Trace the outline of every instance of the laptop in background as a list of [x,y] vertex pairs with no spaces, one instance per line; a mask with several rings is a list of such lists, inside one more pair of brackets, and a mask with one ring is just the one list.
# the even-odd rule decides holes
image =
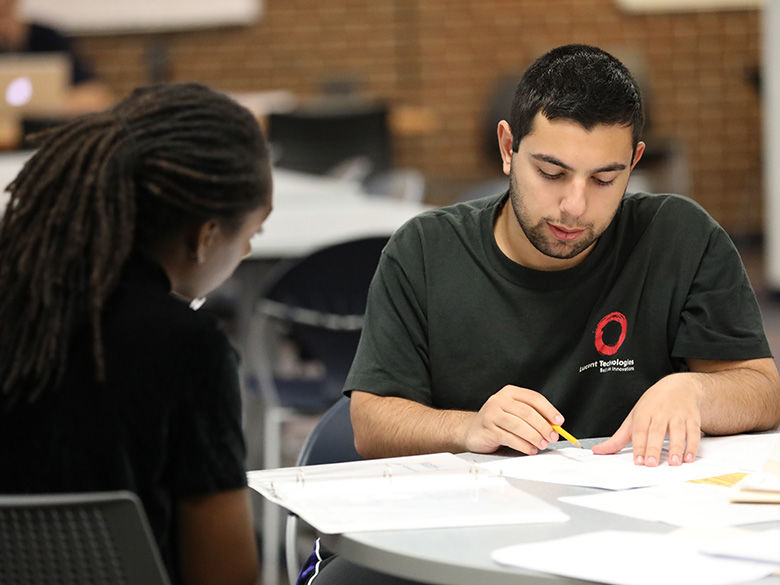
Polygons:
[[67,91],[70,81],[72,65],[67,55],[60,53],[39,53],[35,54],[13,53],[0,53],[0,117],[18,119],[31,116],[56,116],[62,113],[66,100]]

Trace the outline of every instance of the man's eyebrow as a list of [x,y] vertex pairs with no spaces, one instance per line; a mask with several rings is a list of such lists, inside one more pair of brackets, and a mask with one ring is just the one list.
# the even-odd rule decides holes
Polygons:
[[[532,153],[530,156],[535,159],[558,166],[566,170],[573,171],[573,168],[554,157],[553,156],[539,153]],[[599,168],[592,171],[592,173],[597,173],[619,171],[625,170],[628,167],[622,163],[614,162]]]

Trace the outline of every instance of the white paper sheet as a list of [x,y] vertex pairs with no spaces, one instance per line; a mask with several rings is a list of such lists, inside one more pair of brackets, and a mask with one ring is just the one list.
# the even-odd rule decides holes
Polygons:
[[567,521],[569,517],[555,507],[510,485],[506,480],[449,453],[283,469],[248,472],[249,485],[267,498],[293,512],[322,532],[331,533],[382,530],[469,526]]
[[746,533],[734,534],[722,539],[699,546],[699,550],[704,553],[719,556],[744,559],[765,562],[780,565],[780,528],[765,531]]
[[722,558],[701,554],[689,539],[667,534],[642,533],[617,531],[599,531],[549,541],[511,546],[494,551],[492,557],[497,563],[570,577],[617,585],[725,585],[760,579],[770,574],[774,567],[768,564]]
[[777,439],[778,433],[755,435],[741,435],[729,437],[706,437],[701,440],[699,452],[695,461],[677,466],[669,466],[664,452],[660,466],[654,467],[639,466],[634,464],[630,447],[614,455],[597,455],[586,449],[568,448],[546,451],[534,456],[521,456],[505,458],[481,464],[486,469],[507,477],[614,490],[618,490],[681,482],[740,471],[752,472],[760,469]]
[[780,433],[773,433],[749,434],[717,437],[705,437],[701,440],[698,452],[699,457],[713,462],[734,463],[740,463],[747,471],[759,471],[766,463],[776,446],[780,446]]
[[559,501],[589,508],[645,520],[663,522],[676,526],[732,526],[780,520],[780,506],[768,506],[761,504],[736,504],[729,501],[731,489],[723,486],[686,482],[678,484],[674,484],[620,491],[610,491],[590,495],[561,497]]

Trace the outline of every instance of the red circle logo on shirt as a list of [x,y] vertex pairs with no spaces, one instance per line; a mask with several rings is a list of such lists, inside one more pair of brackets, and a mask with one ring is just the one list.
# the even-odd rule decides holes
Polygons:
[[[614,355],[618,350],[626,338],[627,328],[627,318],[621,312],[614,312],[607,315],[600,320],[597,326],[595,334],[595,346],[598,352],[603,355],[610,356]],[[605,326],[612,322],[616,322],[620,327],[620,334],[616,343],[612,345],[607,345],[603,339],[603,333]]]

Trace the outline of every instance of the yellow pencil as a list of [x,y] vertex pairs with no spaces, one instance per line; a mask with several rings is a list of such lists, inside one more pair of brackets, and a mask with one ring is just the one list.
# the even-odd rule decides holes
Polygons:
[[562,428],[560,425],[551,425],[553,429],[571,443],[581,448],[584,448],[579,441],[579,440]]

